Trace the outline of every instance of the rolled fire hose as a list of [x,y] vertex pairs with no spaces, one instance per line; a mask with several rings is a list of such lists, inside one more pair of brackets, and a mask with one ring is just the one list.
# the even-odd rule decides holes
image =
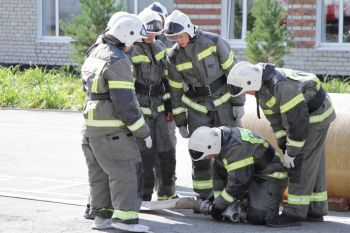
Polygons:
[[[350,123],[350,94],[335,94],[331,93],[330,96],[337,116],[336,120],[331,123],[328,133],[325,146],[326,164],[327,183],[328,189],[328,195],[334,197],[340,196],[346,198],[348,203],[350,203]],[[245,106],[245,114],[242,120],[243,127],[247,128],[261,135],[274,145],[275,148],[278,148],[277,143],[269,123],[260,109],[261,114],[261,119],[258,119],[256,109],[256,101],[254,96],[247,95],[247,100]],[[282,154],[281,149],[278,153]]]

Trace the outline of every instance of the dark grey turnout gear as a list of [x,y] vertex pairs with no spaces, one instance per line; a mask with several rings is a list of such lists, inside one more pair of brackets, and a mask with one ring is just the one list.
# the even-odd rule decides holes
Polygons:
[[143,173],[142,164],[135,137],[144,138],[148,136],[150,132],[141,112],[134,89],[134,83],[132,79],[131,64],[128,58],[119,45],[106,39],[102,43],[97,45],[90,53],[82,67],[82,77],[84,88],[88,93],[83,112],[85,120],[82,145],[88,166],[91,202],[91,207],[100,211],[97,215],[106,218],[112,215],[114,219],[133,222],[138,221],[138,214],[142,199],[142,181]]
[[261,89],[258,93],[260,100],[260,105],[267,118],[270,122],[279,146],[282,150],[286,150],[289,156],[295,157],[294,162],[295,167],[289,170],[288,204],[284,209],[285,214],[303,219],[308,215],[322,216],[327,214],[327,194],[325,168],[324,147],[325,140],[330,123],[334,120],[336,116],[330,99],[321,86],[321,84],[316,75],[294,70],[278,68],[270,64],[264,64],[263,79],[263,83]]
[[[168,55],[169,82],[173,111],[176,123],[178,127],[187,126],[190,134],[200,126],[207,126],[212,127],[224,125],[229,126],[241,126],[241,119],[235,119],[232,112],[232,106],[243,106],[246,98],[243,96],[232,98],[228,91],[226,81],[226,76],[234,64],[234,54],[228,43],[219,36],[212,33],[202,31],[198,29],[194,37],[186,47],[182,48],[176,43]],[[193,189],[198,194],[200,199],[206,199],[212,195],[211,160],[192,162],[193,168]]]
[[[168,91],[168,83],[165,78],[166,74],[165,61],[165,54],[166,50],[164,45],[160,40],[155,40],[152,44],[142,43],[136,43],[131,56],[134,67],[135,75],[135,84],[137,96],[147,124],[151,130],[151,136],[153,140],[153,144],[152,148],[145,148],[143,139],[138,141],[144,168],[144,200],[149,201],[152,195],[155,183],[154,169],[157,169],[158,199],[161,200],[171,198],[175,193],[175,168],[176,164],[175,155],[175,146],[172,140],[172,136],[169,130],[166,115],[171,112],[170,95]],[[158,160],[159,166],[155,167]]]
[[224,210],[234,202],[237,206],[240,202],[244,203],[245,199],[249,199],[249,203],[246,217],[248,222],[254,224],[264,224],[266,219],[278,213],[279,205],[283,198],[283,193],[287,185],[287,170],[283,165],[280,158],[272,146],[269,142],[252,132],[246,129],[234,127],[236,128],[221,127],[222,133],[222,147],[219,156],[214,160],[213,167],[213,175],[214,193],[215,199],[213,204],[217,209]]

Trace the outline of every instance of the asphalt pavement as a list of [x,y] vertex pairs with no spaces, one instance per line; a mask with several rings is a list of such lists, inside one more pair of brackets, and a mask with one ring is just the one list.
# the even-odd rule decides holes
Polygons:
[[[14,110],[2,109],[0,113],[0,233],[39,232],[99,232],[91,229],[92,221],[82,218],[88,196],[87,171],[84,157],[80,147],[82,118],[81,113],[74,112],[23,110]],[[350,212],[330,212],[323,223],[303,223],[301,227],[294,227],[282,229],[274,229],[263,226],[255,226],[244,224],[219,223],[204,215],[194,214],[189,210],[159,210],[140,213],[140,223],[150,226],[150,232],[164,233],[197,232],[205,233],[220,232],[230,233],[237,232],[308,232],[312,233],[327,232],[335,233],[339,232],[350,233]],[[193,195],[191,184],[191,164],[187,150],[187,141],[177,134],[178,138],[177,149],[177,192],[184,197]],[[108,230],[103,232],[124,232],[117,230]]]

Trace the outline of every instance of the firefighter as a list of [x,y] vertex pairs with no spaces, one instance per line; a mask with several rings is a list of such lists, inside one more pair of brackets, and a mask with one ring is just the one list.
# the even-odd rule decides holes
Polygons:
[[125,52],[130,49],[134,42],[145,36],[146,32],[142,22],[136,15],[128,14],[120,17],[117,21],[102,37],[102,43],[92,50],[81,68],[83,87],[87,93],[87,97],[84,107],[83,114],[85,119],[82,148],[88,164],[91,205],[93,209],[97,210],[93,228],[102,230],[110,227],[121,228],[137,228],[148,229],[148,227],[138,223],[138,214],[142,200],[142,182],[143,172],[142,163],[135,137],[143,139],[147,147],[152,147],[152,140],[150,136],[150,131],[141,112],[134,89],[134,83],[132,77],[131,64]]
[[303,220],[322,222],[323,216],[327,214],[327,193],[325,167],[324,143],[330,123],[335,119],[336,115],[329,97],[321,86],[319,79],[313,74],[289,69],[277,68],[273,64],[261,63],[254,65],[243,61],[234,66],[228,77],[229,91],[235,96],[245,93],[255,94],[266,117],[270,122],[279,147],[284,151],[284,163],[289,169],[288,203],[284,208],[282,214],[269,222],[270,227],[282,227],[300,225]]
[[193,133],[189,141],[189,151],[193,161],[210,160],[213,158],[213,166],[212,170],[213,174],[214,194],[215,198],[210,211],[213,218],[220,221],[228,214],[224,213],[228,207],[230,211],[230,220],[234,222],[247,222],[253,224],[265,224],[271,216],[278,214],[279,206],[283,198],[283,193],[287,185],[287,170],[283,165],[279,156],[269,142],[247,129],[236,127],[231,128],[223,126],[218,128],[212,128],[205,126],[197,128]]
[[[200,126],[207,126],[211,127],[224,125],[229,126],[241,126],[241,118],[244,113],[244,107],[245,97],[232,98],[228,92],[226,81],[226,76],[234,64],[234,54],[228,43],[219,36],[212,33],[203,31],[192,24],[188,16],[178,10],[174,10],[167,18],[165,22],[165,34],[168,40],[177,41],[167,56],[169,75],[169,82],[173,112],[176,124],[182,137],[187,139],[194,130]],[[198,198],[204,200],[212,196],[211,160],[203,160],[201,161],[193,161],[193,170],[192,174],[193,184],[193,188],[196,193]]]
[[[104,41],[102,41],[103,36],[111,27],[117,20],[119,17],[129,14],[126,12],[115,12],[117,13],[113,14],[111,18],[110,18],[106,28],[104,32],[100,34],[95,43],[87,50],[86,55],[86,56],[90,56],[89,55],[92,51],[94,49],[100,44]],[[84,212],[83,217],[87,219],[91,219],[93,220],[97,211],[90,206],[90,198],[89,196],[88,203]],[[87,163],[89,167],[89,162],[87,159]]]
[[166,61],[164,44],[160,40],[155,40],[155,36],[162,33],[163,28],[161,17],[155,12],[146,7],[139,15],[146,27],[147,33],[147,37],[140,42],[135,43],[131,57],[134,68],[135,78],[135,88],[138,100],[147,124],[150,127],[153,144],[152,148],[147,148],[142,140],[138,140],[144,169],[144,178],[143,201],[151,201],[154,187],[155,178],[154,174],[155,162],[159,161],[159,170],[157,178],[159,185],[157,194],[159,200],[165,200],[175,197],[175,168],[176,164],[175,155],[175,149],[167,124],[167,116],[171,114],[170,99],[164,100],[169,94],[165,92],[165,67]]

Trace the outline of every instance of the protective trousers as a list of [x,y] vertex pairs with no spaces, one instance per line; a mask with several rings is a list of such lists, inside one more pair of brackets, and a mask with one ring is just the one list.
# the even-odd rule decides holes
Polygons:
[[[156,184],[157,182],[157,194],[159,200],[164,200],[172,197],[175,193],[175,182],[176,178],[175,173],[176,166],[175,149],[166,119],[165,115],[162,111],[156,118],[145,116],[145,120],[151,131],[152,143],[152,148],[146,148],[145,145],[144,140],[138,140],[138,145],[140,149],[144,171],[144,177],[143,200],[146,201],[150,201]],[[155,170],[158,169],[156,173],[156,182],[155,181]],[[158,167],[155,165],[159,163]]]
[[288,196],[288,204],[285,206],[283,211],[287,214],[304,218],[309,214],[311,215],[322,216],[326,215],[328,210],[326,181],[325,164],[325,150],[324,145],[327,133],[329,127],[322,129],[314,130],[311,128],[309,129],[304,148],[300,154],[294,160],[295,167],[290,169],[288,173],[289,177]]
[[[240,119],[234,120],[232,112],[232,107],[230,103],[226,103],[217,108],[217,111],[210,111],[206,114],[195,110],[190,108],[187,109],[187,113],[188,125],[189,133],[192,134],[194,130],[201,126],[216,127],[222,126],[233,127],[241,127]],[[193,191],[197,194],[199,199],[205,200],[209,198],[213,195],[213,182],[211,172],[212,164],[212,160],[201,160],[199,161],[192,161],[192,171]]]
[[[97,215],[104,217],[112,217],[126,221],[132,221],[138,219],[137,215],[141,206],[142,198],[142,183],[143,171],[142,164],[135,138],[131,133],[123,132],[119,132],[111,135],[107,135],[96,137],[83,138],[82,146],[88,167],[91,203],[91,207],[100,211]],[[106,210],[111,211],[110,216],[106,215]]]

